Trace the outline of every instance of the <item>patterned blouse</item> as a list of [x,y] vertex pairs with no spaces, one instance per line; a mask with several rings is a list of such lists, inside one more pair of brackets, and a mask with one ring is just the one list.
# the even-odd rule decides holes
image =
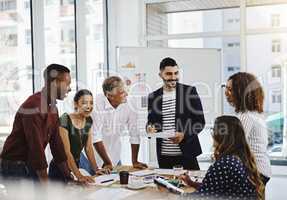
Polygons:
[[223,156],[212,165],[210,166],[204,179],[203,179],[201,187],[195,192],[187,195],[193,199],[197,197],[196,199],[252,199],[256,199],[256,192],[255,187],[248,178],[248,172],[246,168],[239,158],[230,155]]

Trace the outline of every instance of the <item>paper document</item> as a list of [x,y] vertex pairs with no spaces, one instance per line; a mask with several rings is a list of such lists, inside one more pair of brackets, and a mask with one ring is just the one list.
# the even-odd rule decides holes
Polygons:
[[207,171],[205,170],[196,170],[192,171],[189,171],[188,174],[190,176],[201,178],[204,178]]
[[146,176],[152,175],[156,173],[154,170],[146,169],[147,170],[142,170],[129,173],[132,175],[141,177]]
[[90,184],[92,185],[107,186],[108,186],[118,181],[119,181],[119,175],[117,174],[111,174],[107,175],[103,175],[95,177],[95,183]]
[[155,133],[147,133],[147,137],[158,138],[170,138],[175,137],[175,132],[157,132]]
[[154,170],[156,174],[163,175],[171,175],[171,176],[175,175],[179,175],[183,174],[187,172],[187,170],[182,170],[179,172],[180,171],[176,171],[176,174],[175,171],[172,169],[160,169],[158,168]]

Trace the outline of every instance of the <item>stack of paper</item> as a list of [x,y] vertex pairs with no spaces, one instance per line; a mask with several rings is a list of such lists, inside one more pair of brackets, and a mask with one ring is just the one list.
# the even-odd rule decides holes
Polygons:
[[111,174],[107,175],[103,175],[95,177],[95,183],[90,184],[92,185],[107,186],[108,186],[118,181],[119,181],[119,175],[117,174]]
[[177,170],[176,174],[174,173],[176,172],[172,169],[162,169],[158,168],[154,170],[156,174],[163,175],[169,175],[173,176],[173,175],[179,175],[183,174],[187,172],[187,170],[181,170],[179,173]]
[[165,132],[161,132],[151,133],[147,133],[147,137],[158,138],[170,138],[175,137],[175,132],[172,132],[169,131]]
[[129,173],[134,176],[142,177],[156,174],[154,170],[146,169],[147,170],[142,170],[134,172]]

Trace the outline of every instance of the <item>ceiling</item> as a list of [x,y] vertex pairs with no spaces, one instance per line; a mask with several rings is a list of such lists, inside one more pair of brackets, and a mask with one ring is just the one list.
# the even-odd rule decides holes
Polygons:
[[[155,1],[157,0],[151,0],[149,1],[147,0],[148,6],[150,8],[156,9],[160,12],[165,13],[182,12],[187,11],[192,11],[207,10],[218,9],[235,8],[240,6],[240,0],[161,0]],[[282,4],[287,3],[287,0],[246,0],[247,7],[248,6],[256,6],[269,5]]]

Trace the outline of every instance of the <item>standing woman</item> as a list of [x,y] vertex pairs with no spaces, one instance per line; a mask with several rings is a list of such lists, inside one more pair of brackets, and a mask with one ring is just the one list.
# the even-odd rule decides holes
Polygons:
[[250,146],[251,150],[255,156],[257,167],[261,175],[261,179],[265,185],[269,180],[271,176],[271,169],[270,160],[267,153],[268,140],[268,136],[266,123],[264,119],[263,113],[263,109],[264,93],[261,85],[254,75],[244,72],[239,72],[229,77],[226,87],[225,93],[227,98],[227,100],[234,109],[244,128],[247,140]]
[[[60,135],[63,142],[66,155],[67,155],[68,165],[70,169],[76,177],[79,182],[88,183],[95,182],[91,176],[86,176],[82,175],[79,169],[79,165],[80,155],[84,148],[87,156],[95,173],[91,175],[97,174],[101,174],[106,173],[104,169],[102,170],[98,168],[95,158],[94,153],[92,142],[92,127],[93,121],[90,115],[93,109],[93,98],[92,93],[88,90],[83,89],[77,92],[74,97],[74,104],[75,112],[70,114],[65,113],[61,116],[60,121]],[[61,180],[62,176],[58,169],[52,160],[49,170],[49,175],[52,179],[57,180]]]

